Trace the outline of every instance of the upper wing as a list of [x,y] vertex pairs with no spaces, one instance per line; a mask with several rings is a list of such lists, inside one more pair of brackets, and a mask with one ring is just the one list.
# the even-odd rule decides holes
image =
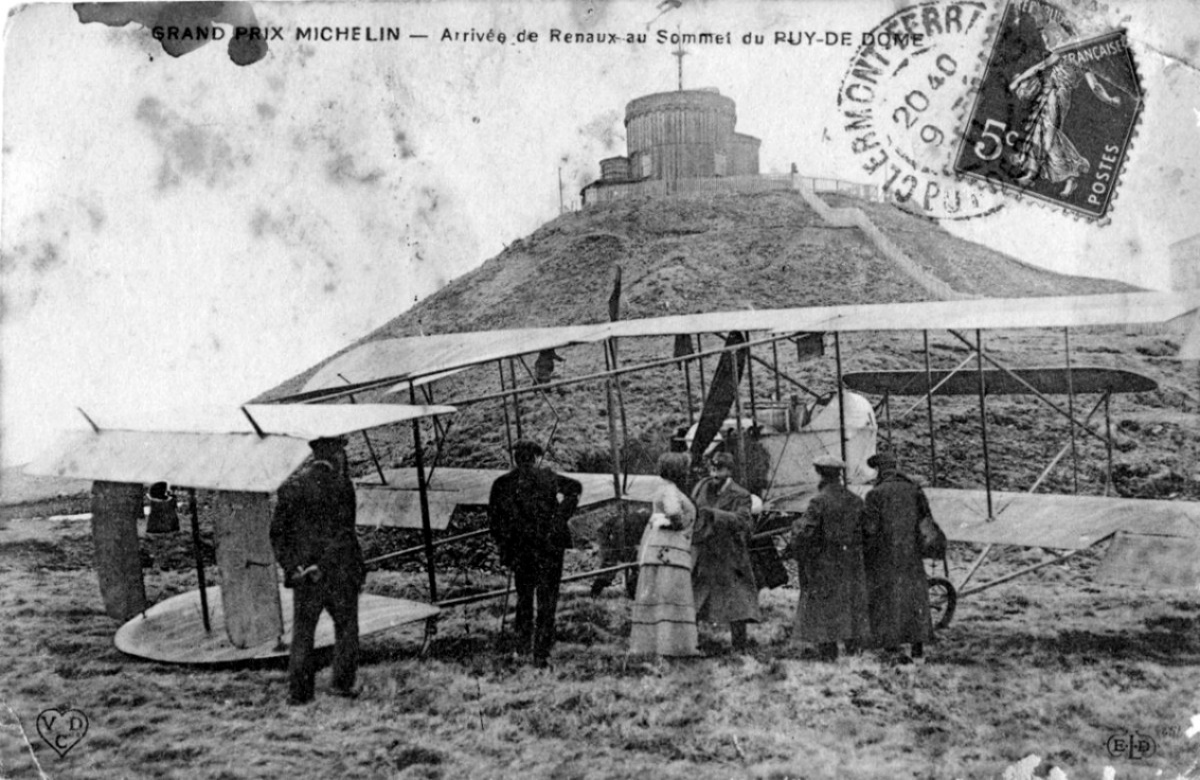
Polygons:
[[627,320],[592,325],[453,333],[370,341],[349,350],[322,366],[299,393],[282,400],[309,400],[356,389],[379,387],[501,359],[575,344],[594,343],[612,337],[648,337],[736,331],[781,333],[913,330],[1045,328],[1168,322],[1200,309],[1200,291],[1181,292],[1143,292],[1014,299],[983,299],[732,311]]

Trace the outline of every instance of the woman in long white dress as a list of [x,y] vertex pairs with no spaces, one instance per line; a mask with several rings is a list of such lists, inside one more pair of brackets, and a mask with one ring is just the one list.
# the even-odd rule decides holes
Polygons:
[[688,476],[691,458],[685,453],[668,453],[659,457],[658,474],[668,482],[654,499],[651,517],[645,528],[639,550],[639,572],[637,593],[633,607],[630,654],[649,656],[698,656],[698,638],[691,578],[692,560],[691,548],[696,508],[682,487]]

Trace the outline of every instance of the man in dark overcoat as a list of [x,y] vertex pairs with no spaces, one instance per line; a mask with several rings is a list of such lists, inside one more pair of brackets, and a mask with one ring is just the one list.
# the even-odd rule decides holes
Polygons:
[[841,477],[846,465],[838,458],[825,454],[813,461],[820,480],[818,493],[811,501],[803,516],[793,524],[793,544],[799,567],[800,595],[795,618],[793,641],[816,645],[819,657],[825,660],[837,659],[839,641],[845,643],[847,651],[855,650],[869,639],[870,631],[866,577],[864,570],[862,501],[844,486]]
[[728,452],[716,452],[710,460],[710,476],[701,480],[694,488],[692,497],[698,511],[693,538],[693,565],[692,578],[697,620],[716,623],[730,623],[733,649],[740,652],[748,648],[747,623],[760,620],[758,593],[749,552],[749,543],[753,525],[751,514],[751,494],[732,479],[734,459]]
[[565,550],[573,543],[567,522],[577,507],[582,490],[581,483],[537,464],[544,450],[535,442],[520,439],[513,447],[515,469],[497,478],[492,487],[488,506],[490,529],[499,551],[501,563],[512,570],[517,597],[514,627],[521,653],[532,651],[535,664],[542,667],[547,664],[555,636],[555,616],[561,581]]
[[922,658],[924,644],[932,636],[927,577],[921,557],[919,523],[923,517],[931,516],[928,501],[919,484],[899,471],[894,456],[889,453],[879,453],[868,459],[868,465],[878,471],[875,485],[865,498],[864,521],[867,538],[865,553],[869,589],[871,629],[875,645],[897,652],[903,643],[910,643],[912,658]]
[[316,667],[313,651],[316,626],[322,611],[327,609],[333,621],[335,632],[331,687],[334,694],[354,699],[359,647],[358,598],[367,573],[356,533],[356,502],[354,488],[347,472],[344,437],[318,438],[310,443],[314,458],[280,488],[270,530],[271,543],[284,573],[284,585],[292,589],[294,612],[289,670],[289,703],[300,704],[313,700]]

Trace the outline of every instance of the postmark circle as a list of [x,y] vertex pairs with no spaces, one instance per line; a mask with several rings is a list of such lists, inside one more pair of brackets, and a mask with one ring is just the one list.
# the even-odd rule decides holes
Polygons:
[[839,128],[858,164],[879,185],[885,200],[918,215],[938,219],[958,220],[988,215],[1003,207],[1004,198],[959,180],[950,170],[957,142],[955,133],[987,35],[987,28],[992,11],[986,3],[975,0],[934,0],[897,11],[865,34],[838,91]]

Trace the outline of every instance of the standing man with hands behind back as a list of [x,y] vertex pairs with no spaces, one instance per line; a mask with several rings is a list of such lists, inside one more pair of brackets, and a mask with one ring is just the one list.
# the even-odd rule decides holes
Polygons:
[[333,619],[335,631],[332,678],[332,693],[352,699],[359,694],[354,686],[358,659],[358,597],[365,579],[366,569],[356,533],[356,502],[353,484],[347,474],[344,436],[311,440],[313,460],[280,488],[269,536],[277,558],[284,571],[284,586],[293,589],[294,614],[289,672],[289,704],[302,704],[313,700],[316,667],[313,652],[315,630],[322,610],[327,610]]
[[535,665],[546,667],[555,637],[555,616],[561,581],[565,550],[572,545],[571,534],[567,522],[577,507],[582,490],[580,482],[536,465],[544,450],[536,442],[521,440],[512,445],[515,469],[497,478],[492,487],[488,510],[490,527],[499,551],[501,563],[512,570],[517,594],[515,628],[521,653],[528,652],[531,645]]

